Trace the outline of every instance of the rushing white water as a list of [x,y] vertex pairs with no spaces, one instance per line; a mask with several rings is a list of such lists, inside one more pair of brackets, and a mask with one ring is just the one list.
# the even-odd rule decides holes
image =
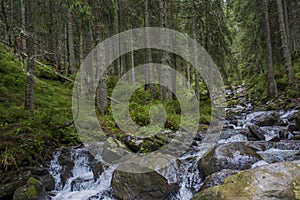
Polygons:
[[73,176],[68,179],[64,187],[62,189],[62,185],[60,175],[62,168],[59,164],[58,159],[61,153],[57,152],[54,156],[52,163],[51,161],[50,174],[54,177],[56,184],[56,189],[52,192],[56,195],[51,199],[56,200],[82,200],[86,199],[93,200],[91,199],[112,200],[116,200],[112,195],[112,190],[110,186],[111,178],[115,167],[110,167],[106,168],[99,178],[95,181],[93,175],[90,165],[89,157],[86,153],[85,148],[79,148],[72,151],[71,156],[75,164],[72,171]]
[[[71,151],[71,158],[74,162],[74,166],[72,170],[72,177],[68,178],[64,186],[61,180],[61,173],[63,168],[59,163],[60,151],[54,153],[49,170],[55,181],[55,190],[51,192],[53,195],[51,200],[115,200],[111,186],[111,180],[113,172],[116,166],[105,167],[104,171],[96,181],[94,179],[91,167],[91,159],[84,146],[80,148],[76,148]],[[178,191],[169,198],[169,200],[187,200],[191,199],[201,186],[203,180],[201,179],[197,164],[199,160],[208,149],[211,148],[211,144],[206,145],[195,141],[198,145],[193,147],[190,151],[186,153],[179,158],[180,162],[180,166],[175,170],[180,171],[173,175],[174,180],[179,180],[179,186]],[[236,117],[235,121],[235,125],[228,123],[228,125],[235,128],[235,130],[228,129],[224,132],[225,136],[217,142],[223,144],[235,142],[244,142],[248,141],[246,136],[239,133],[237,129],[244,127],[245,129],[250,124],[252,120],[261,115],[266,113],[265,111],[249,113],[247,116],[243,115]],[[253,164],[252,168],[258,167],[275,161],[287,161],[293,157],[299,150],[282,150],[275,148],[270,148],[264,151],[259,151],[258,154],[264,159]],[[288,129],[282,126],[280,127],[273,126],[271,127],[261,127],[262,130],[266,132],[266,142],[276,136],[279,136],[280,131],[285,131]],[[294,112],[294,111],[279,112],[281,120],[289,121]],[[172,180],[172,170],[169,172],[165,172],[164,176],[168,176],[168,180]],[[238,155],[237,153],[235,159],[239,159],[244,155]]]
[[55,152],[53,156],[53,161],[52,159],[51,164],[49,170],[50,173],[55,180],[55,190],[57,190],[57,191],[62,189],[61,179],[60,177],[62,169],[61,165],[59,164],[58,159],[61,154],[60,155],[60,151],[56,151],[58,152]]

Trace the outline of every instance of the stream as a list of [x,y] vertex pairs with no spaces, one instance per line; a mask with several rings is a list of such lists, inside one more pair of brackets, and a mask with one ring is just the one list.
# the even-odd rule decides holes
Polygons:
[[[90,155],[85,147],[76,147],[71,150],[71,158],[74,162],[74,166],[72,169],[72,176],[67,179],[63,185],[61,176],[64,166],[59,165],[59,158],[61,151],[55,152],[49,171],[55,180],[55,190],[51,192],[52,196],[52,200],[65,200],[69,199],[78,200],[115,200],[114,194],[111,185],[112,174],[117,166],[112,166],[104,167],[103,173],[95,181],[91,166],[95,163],[95,160],[91,159]],[[292,135],[288,130],[288,128],[295,110],[279,112],[281,125],[271,126],[262,126],[261,128],[265,134],[265,141],[253,141],[266,144],[266,150],[258,150],[257,153],[264,159],[255,163],[251,168],[274,162],[285,161],[290,161],[295,159],[295,154],[299,151],[300,143],[295,149],[295,145],[288,145],[292,141],[288,140]],[[179,158],[181,163],[179,187],[176,192],[172,193],[168,199],[171,200],[187,200],[191,199],[201,186],[202,182],[198,168],[197,163],[201,157],[200,153],[200,141],[195,140],[192,148]],[[257,112],[249,112],[249,114],[241,114],[234,116],[228,117],[218,143],[223,144],[235,142],[249,142],[248,138],[244,135],[239,133],[240,130],[247,129],[257,117],[268,113],[270,111],[261,111]],[[282,132],[286,132],[285,136],[286,140],[271,142],[274,138],[279,137]]]

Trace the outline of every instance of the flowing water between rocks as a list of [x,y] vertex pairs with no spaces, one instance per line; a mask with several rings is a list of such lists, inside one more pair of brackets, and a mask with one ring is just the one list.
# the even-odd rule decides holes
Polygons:
[[[58,151],[54,154],[49,171],[55,180],[55,190],[51,192],[52,200],[64,200],[68,199],[77,200],[115,200],[114,194],[111,185],[112,174],[117,166],[104,167],[104,170],[99,177],[95,180],[92,170],[92,166],[96,161],[92,159],[85,147],[75,147],[70,152],[70,158],[75,162],[72,168],[70,177],[63,181],[61,175],[66,168],[59,163],[59,158],[62,152]],[[292,117],[296,110],[279,112],[281,124],[274,126],[263,126],[260,128],[264,131],[265,141],[252,141],[255,142],[265,143],[266,150],[258,150],[257,153],[264,159],[255,163],[252,168],[274,162],[295,160],[295,156],[299,150],[300,145],[298,141],[298,147],[289,144],[289,139],[293,135],[288,131],[288,127],[292,120]],[[177,191],[170,195],[169,200],[188,200],[192,198],[195,193],[199,190],[203,181],[198,170],[198,162],[203,153],[199,140],[196,139],[190,150],[180,157],[180,176],[179,187]],[[223,144],[235,142],[250,142],[248,137],[241,133],[242,130],[253,124],[253,120],[257,119],[260,115],[269,114],[265,111],[253,112],[249,114],[243,114],[236,116],[227,117],[227,121],[218,143]],[[282,137],[282,132],[286,133],[285,140],[274,140],[275,137]],[[242,155],[237,155],[235,159],[238,161]],[[172,174],[168,174],[169,178],[172,178]],[[272,140],[276,141],[271,143]]]

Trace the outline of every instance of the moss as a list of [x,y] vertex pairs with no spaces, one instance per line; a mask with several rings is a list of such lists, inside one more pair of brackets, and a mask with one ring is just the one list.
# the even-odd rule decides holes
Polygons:
[[[0,45],[0,136],[1,140],[0,149],[0,156],[2,160],[10,161],[11,165],[7,168],[12,171],[16,168],[27,165],[36,165],[44,160],[51,154],[53,149],[62,145],[77,145],[80,141],[73,126],[63,126],[66,124],[72,122],[73,118],[72,113],[72,104],[71,100],[72,92],[72,83],[63,83],[55,79],[54,68],[52,71],[50,66],[46,66],[36,65],[35,88],[35,109],[34,116],[30,116],[24,109],[24,103],[25,73],[25,65],[22,69],[21,62],[11,55],[6,47]],[[6,168],[3,164],[7,165],[10,163],[2,162],[2,166],[0,166],[0,171]],[[48,78],[45,74],[49,74]]]
[[27,191],[22,194],[28,198],[28,199],[32,199],[37,198],[37,193],[35,188],[32,184],[32,186],[28,187]]
[[14,199],[18,200],[21,199],[34,200],[39,198],[39,194],[40,195],[43,193],[44,189],[41,183],[36,180],[37,179],[30,177],[32,178],[29,178],[26,184],[15,191],[14,195]]
[[293,181],[294,194],[296,199],[299,200],[300,200],[300,183],[296,181],[294,183]]

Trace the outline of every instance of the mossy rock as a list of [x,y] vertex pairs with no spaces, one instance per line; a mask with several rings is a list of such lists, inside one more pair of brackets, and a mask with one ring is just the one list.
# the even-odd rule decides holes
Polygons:
[[[133,163],[125,163],[127,164],[122,163],[114,172],[112,178],[111,185],[113,189],[115,195],[120,199],[145,199],[150,200],[163,199],[167,199],[171,192],[177,189],[176,184],[169,184],[167,179],[163,176],[157,172],[152,170],[149,168]],[[142,173],[136,173],[140,171]]]
[[223,185],[211,187],[200,192],[195,195],[192,199],[193,200],[216,199],[220,200],[243,199],[259,200],[262,199],[280,199],[299,200],[299,194],[300,168],[300,161],[294,161],[296,162],[275,163],[248,170],[242,171],[232,176],[227,177]]
[[262,159],[256,152],[243,143],[237,142],[235,143],[230,143],[217,146],[213,148],[205,154],[203,156],[198,163],[198,167],[202,178],[206,178],[209,174],[210,175],[223,169],[240,170],[250,169],[253,164]]
[[45,200],[49,199],[49,198],[41,182],[34,178],[30,178],[25,185],[17,189],[14,193],[13,200]]
[[26,183],[31,176],[32,176],[31,172],[27,171],[29,172],[25,172],[25,174],[21,176],[22,177],[18,179],[2,185],[0,185],[0,199],[10,199],[12,198],[15,191],[19,188],[26,184]]

